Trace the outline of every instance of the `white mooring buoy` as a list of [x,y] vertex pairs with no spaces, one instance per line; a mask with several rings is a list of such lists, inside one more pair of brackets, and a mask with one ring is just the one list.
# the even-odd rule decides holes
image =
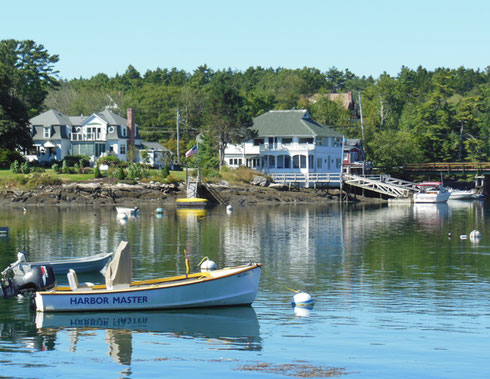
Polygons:
[[481,233],[477,230],[473,230],[470,234],[470,239],[476,240],[477,239],[481,239]]
[[212,271],[217,269],[217,266],[215,262],[211,260],[207,259],[200,265],[201,272]]
[[293,307],[310,307],[314,305],[314,301],[312,297],[307,293],[303,292],[299,292],[293,297],[293,301],[292,303]]

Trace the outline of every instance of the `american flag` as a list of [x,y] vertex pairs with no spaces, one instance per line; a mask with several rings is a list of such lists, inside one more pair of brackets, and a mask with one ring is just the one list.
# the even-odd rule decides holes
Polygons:
[[185,153],[186,158],[190,157],[198,152],[198,148],[197,145],[194,145],[192,148]]

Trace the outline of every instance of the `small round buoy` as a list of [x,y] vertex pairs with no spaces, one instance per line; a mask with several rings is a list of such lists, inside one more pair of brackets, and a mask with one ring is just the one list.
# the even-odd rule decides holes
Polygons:
[[162,214],[164,212],[163,208],[158,208],[154,211],[158,214]]
[[293,300],[292,305],[296,307],[308,307],[313,305],[314,301],[312,297],[308,294],[304,292],[301,292],[296,294],[293,298]]
[[230,212],[233,211],[233,207],[230,203],[228,206],[227,204],[226,210]]
[[460,235],[459,237],[462,241],[463,240],[467,239],[467,235],[463,234],[464,235]]
[[481,237],[481,233],[477,230],[473,230],[470,234],[470,238],[473,239],[480,239]]
[[451,238],[452,236],[452,234],[450,233],[448,233],[448,238]]
[[201,264],[200,269],[201,267],[201,272],[212,271],[217,269],[217,266],[215,262],[211,260],[207,259]]

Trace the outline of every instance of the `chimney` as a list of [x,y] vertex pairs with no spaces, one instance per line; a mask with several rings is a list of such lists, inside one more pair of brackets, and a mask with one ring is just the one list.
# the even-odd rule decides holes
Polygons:
[[135,144],[135,134],[136,134],[134,118],[134,113],[132,108],[128,108],[127,111],[127,124],[129,140],[129,146],[134,146]]

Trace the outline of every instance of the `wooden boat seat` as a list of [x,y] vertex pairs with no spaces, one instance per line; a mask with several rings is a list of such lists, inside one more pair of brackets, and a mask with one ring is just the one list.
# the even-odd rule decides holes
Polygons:
[[84,290],[91,289],[94,285],[95,284],[89,282],[85,282],[82,284],[79,283],[78,280],[75,270],[71,269],[70,268],[67,274],[67,276],[70,288],[73,291],[80,290]]

